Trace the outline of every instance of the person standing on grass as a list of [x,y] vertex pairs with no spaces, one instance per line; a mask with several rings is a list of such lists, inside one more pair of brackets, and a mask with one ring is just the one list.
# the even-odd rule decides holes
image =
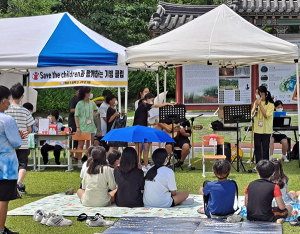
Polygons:
[[265,86],[259,86],[259,92],[260,98],[255,101],[252,110],[252,114],[256,114],[254,121],[254,152],[256,160],[256,164],[261,160],[266,159],[264,160],[269,160],[269,156],[270,144],[271,135],[273,132],[273,124],[274,102],[270,93]]
[[[92,138],[96,135],[97,131],[93,118],[94,116],[97,112],[98,108],[96,104],[92,101],[93,95],[90,88],[88,87],[82,87],[79,91],[78,102],[75,109],[75,113],[76,133],[79,137],[80,136],[82,132],[88,132],[92,134]],[[89,141],[83,142],[85,141],[78,141],[78,145],[77,149],[82,150],[83,148],[84,142],[87,150],[90,146],[90,142]],[[78,168],[82,168],[82,163],[81,159],[82,157],[82,153],[76,153],[76,157],[78,160]]]
[[[138,125],[144,126],[147,127],[148,125],[148,111],[152,108],[158,108],[169,105],[173,105],[169,103],[159,104],[153,104],[155,96],[151,93],[147,93],[139,102],[139,105],[135,113],[134,119],[133,126]],[[135,148],[137,152],[138,158],[138,162],[140,165],[140,159],[142,151],[143,148],[142,143],[135,143]],[[147,171],[150,167],[150,165],[148,165],[148,152],[146,155],[144,152],[143,156],[144,164],[143,171]],[[145,143],[145,145],[149,145],[148,143]],[[150,148],[147,146],[148,150]]]
[[16,200],[18,191],[17,188],[18,170],[19,164],[16,152],[16,149],[20,148],[22,144],[22,140],[20,134],[24,137],[26,137],[27,131],[18,131],[18,126],[15,120],[10,116],[3,112],[7,110],[11,103],[11,93],[9,89],[4,86],[0,86],[0,234],[12,234],[10,233],[19,234],[15,232],[12,232],[5,227],[6,217],[7,217],[8,205],[10,200]]
[[107,110],[109,107],[109,103],[106,102],[107,95],[108,96],[112,95],[112,92],[109,90],[104,90],[102,96],[104,97],[104,101],[99,108],[100,117],[101,121],[101,126],[102,136],[105,136],[107,132],[107,120],[106,116],[107,114]]
[[[79,100],[78,101],[79,92],[80,88],[83,88],[80,86],[74,86],[75,94],[71,99],[69,103],[69,111],[68,126],[69,127],[71,128],[72,133],[76,132],[75,114],[75,109],[77,104]],[[78,146],[78,141],[74,141],[74,148],[77,148]],[[70,144],[71,146],[71,141]]]
[[[12,103],[9,107],[5,112],[7,114],[13,117],[16,121],[18,125],[19,130],[27,131],[27,135],[32,132],[32,127],[35,123],[34,119],[30,111],[25,108],[21,105],[22,100],[24,96],[24,87],[19,82],[11,87],[10,91],[12,96]],[[19,163],[18,184],[18,188],[20,192],[25,193],[25,186],[23,183],[26,175],[27,169],[29,150],[28,145],[28,141],[27,137],[22,140],[22,144],[20,148],[16,150],[17,155]]]

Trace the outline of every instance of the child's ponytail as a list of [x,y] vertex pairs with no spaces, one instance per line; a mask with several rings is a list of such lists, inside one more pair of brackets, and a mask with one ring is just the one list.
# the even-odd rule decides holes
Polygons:
[[168,156],[168,155],[165,149],[161,148],[160,148],[158,149],[157,149],[153,152],[152,159],[155,165],[151,168],[149,170],[146,174],[145,178],[146,182],[147,180],[152,182],[157,174],[157,170],[161,167],[164,166],[165,161]]

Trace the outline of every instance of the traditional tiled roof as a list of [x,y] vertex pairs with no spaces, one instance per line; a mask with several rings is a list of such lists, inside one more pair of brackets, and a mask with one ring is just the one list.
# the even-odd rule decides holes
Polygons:
[[229,0],[228,2],[227,0],[227,5],[236,12],[239,13],[270,13],[274,14],[287,13],[297,13],[297,15],[300,11],[300,0],[292,1],[294,0],[240,0]]
[[[150,21],[148,25],[149,30],[156,33],[169,31],[191,21],[196,18],[200,16],[217,7],[216,5],[190,5],[176,4],[168,3],[160,1],[158,4],[157,10],[151,17]],[[241,15],[247,17],[246,19],[252,22],[249,16],[258,15],[300,15],[300,0],[234,0],[227,0],[227,5],[236,12]]]
[[149,29],[155,31],[168,31],[181,26],[182,25],[189,22],[198,17],[217,7],[216,5],[191,5],[175,4],[159,1],[156,13],[152,14],[148,27]]

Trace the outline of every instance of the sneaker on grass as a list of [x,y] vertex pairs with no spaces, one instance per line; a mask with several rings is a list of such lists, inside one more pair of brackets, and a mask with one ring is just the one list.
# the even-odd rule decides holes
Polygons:
[[104,220],[104,218],[101,214],[97,213],[92,219],[87,219],[86,222],[86,226],[91,227],[101,227],[110,226],[114,225],[114,221],[110,221]]
[[54,215],[56,216],[51,216],[48,220],[46,224],[48,226],[68,226],[72,225],[72,221],[64,218],[63,216],[59,215]]
[[33,220],[37,222],[41,222],[43,218],[46,214],[43,210],[40,209],[36,211],[35,212],[33,216]]
[[289,159],[288,161],[287,156],[282,156],[282,161],[285,162],[289,162]]
[[10,231],[7,227],[4,227],[4,229],[3,234],[20,234],[18,232],[14,232]]
[[50,218],[51,217],[56,215],[53,213],[46,214],[46,212],[43,216],[42,221],[41,219],[41,224],[46,225],[47,222]]
[[20,192],[21,193],[25,193],[25,188],[26,188],[24,184],[18,182],[17,184],[17,188]]

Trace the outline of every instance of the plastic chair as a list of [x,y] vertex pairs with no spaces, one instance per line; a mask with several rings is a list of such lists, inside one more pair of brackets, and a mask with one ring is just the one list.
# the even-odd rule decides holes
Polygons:
[[213,160],[226,159],[226,157],[224,153],[224,136],[217,136],[217,145],[223,145],[223,155],[215,155],[216,153],[216,145],[214,145],[214,154],[212,155],[205,155],[204,152],[205,146],[212,146],[209,143],[209,136],[203,136],[202,139],[202,147],[203,165],[203,172],[202,176],[206,178],[205,173],[214,173],[212,172],[206,172],[205,169],[205,160]]

